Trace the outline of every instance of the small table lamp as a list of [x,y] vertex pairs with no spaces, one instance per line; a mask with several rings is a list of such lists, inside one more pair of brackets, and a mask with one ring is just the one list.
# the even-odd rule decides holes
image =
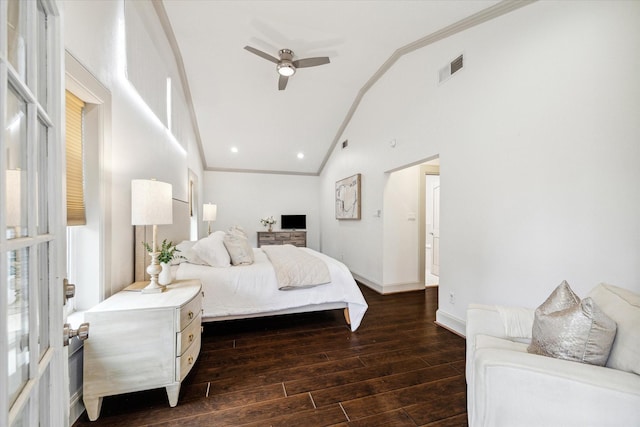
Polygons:
[[211,221],[215,221],[217,217],[217,205],[209,203],[203,205],[203,220],[208,222],[208,234],[211,234]]
[[151,259],[151,263],[147,268],[147,272],[151,278],[149,285],[143,289],[143,293],[151,293],[162,292],[165,287],[158,285],[158,276],[161,270],[158,260],[159,252],[156,244],[157,238],[157,225],[172,223],[172,188],[171,184],[161,182],[153,180],[132,180],[131,186],[132,192],[132,225],[153,225],[152,244],[150,253]]

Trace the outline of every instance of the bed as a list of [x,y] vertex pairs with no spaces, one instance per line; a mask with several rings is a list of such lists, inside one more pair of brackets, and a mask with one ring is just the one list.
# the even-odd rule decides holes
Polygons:
[[[327,268],[331,281],[316,286],[295,288],[288,290],[279,290],[278,275],[267,253],[270,248],[250,248],[253,256],[253,263],[246,265],[236,265],[225,267],[215,267],[183,261],[173,266],[175,279],[199,279],[202,283],[204,294],[202,321],[208,322],[330,310],[343,309],[345,319],[352,331],[357,330],[368,307],[366,301],[347,267],[337,260],[309,248],[295,248],[303,256],[309,256],[321,261]],[[149,263],[144,251],[136,250],[136,280],[143,280],[144,266]],[[175,242],[181,242],[178,232],[160,229],[158,233],[161,239],[168,238]],[[142,227],[136,229],[136,248],[141,247],[146,237],[146,230]],[[174,208],[174,224],[177,222]]]

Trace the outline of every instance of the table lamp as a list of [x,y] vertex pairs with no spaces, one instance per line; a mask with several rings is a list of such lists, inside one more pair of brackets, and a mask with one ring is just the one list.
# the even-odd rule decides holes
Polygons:
[[217,217],[217,206],[218,205],[209,203],[203,205],[203,220],[208,222],[208,234],[211,234],[211,221],[215,221]]
[[141,291],[144,293],[155,293],[164,291],[164,286],[159,285],[158,280],[158,276],[161,270],[161,267],[158,261],[159,252],[157,246],[157,225],[168,224],[172,223],[172,185],[154,180],[132,180],[131,186],[132,194],[132,225],[152,225],[153,229],[152,233],[151,258],[151,263],[146,270],[151,279],[150,284]]

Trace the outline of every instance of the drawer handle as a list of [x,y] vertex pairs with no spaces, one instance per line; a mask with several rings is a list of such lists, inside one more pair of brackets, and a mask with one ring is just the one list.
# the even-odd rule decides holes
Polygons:
[[189,333],[188,339],[189,343],[193,342],[194,336],[192,332],[190,335]]
[[193,356],[190,356],[188,359],[188,364],[191,364],[189,365],[193,364],[194,360]]
[[191,320],[194,318],[194,313],[191,311],[189,311],[188,315],[188,319]]

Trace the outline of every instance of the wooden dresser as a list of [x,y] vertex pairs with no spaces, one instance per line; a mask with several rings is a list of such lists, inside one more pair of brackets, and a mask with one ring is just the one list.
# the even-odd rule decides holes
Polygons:
[[257,245],[258,247],[270,245],[280,245],[289,244],[300,247],[306,247],[306,231],[274,231],[268,232],[257,232]]
[[199,280],[174,281],[163,293],[145,294],[131,289],[139,289],[148,283],[137,282],[126,289],[112,296],[85,313],[85,321],[90,323],[89,338],[84,342],[83,398],[89,419],[93,421],[99,417],[103,397],[112,395],[165,387],[171,408],[177,405],[181,383],[193,366],[199,355],[201,343],[201,311],[203,294]]

